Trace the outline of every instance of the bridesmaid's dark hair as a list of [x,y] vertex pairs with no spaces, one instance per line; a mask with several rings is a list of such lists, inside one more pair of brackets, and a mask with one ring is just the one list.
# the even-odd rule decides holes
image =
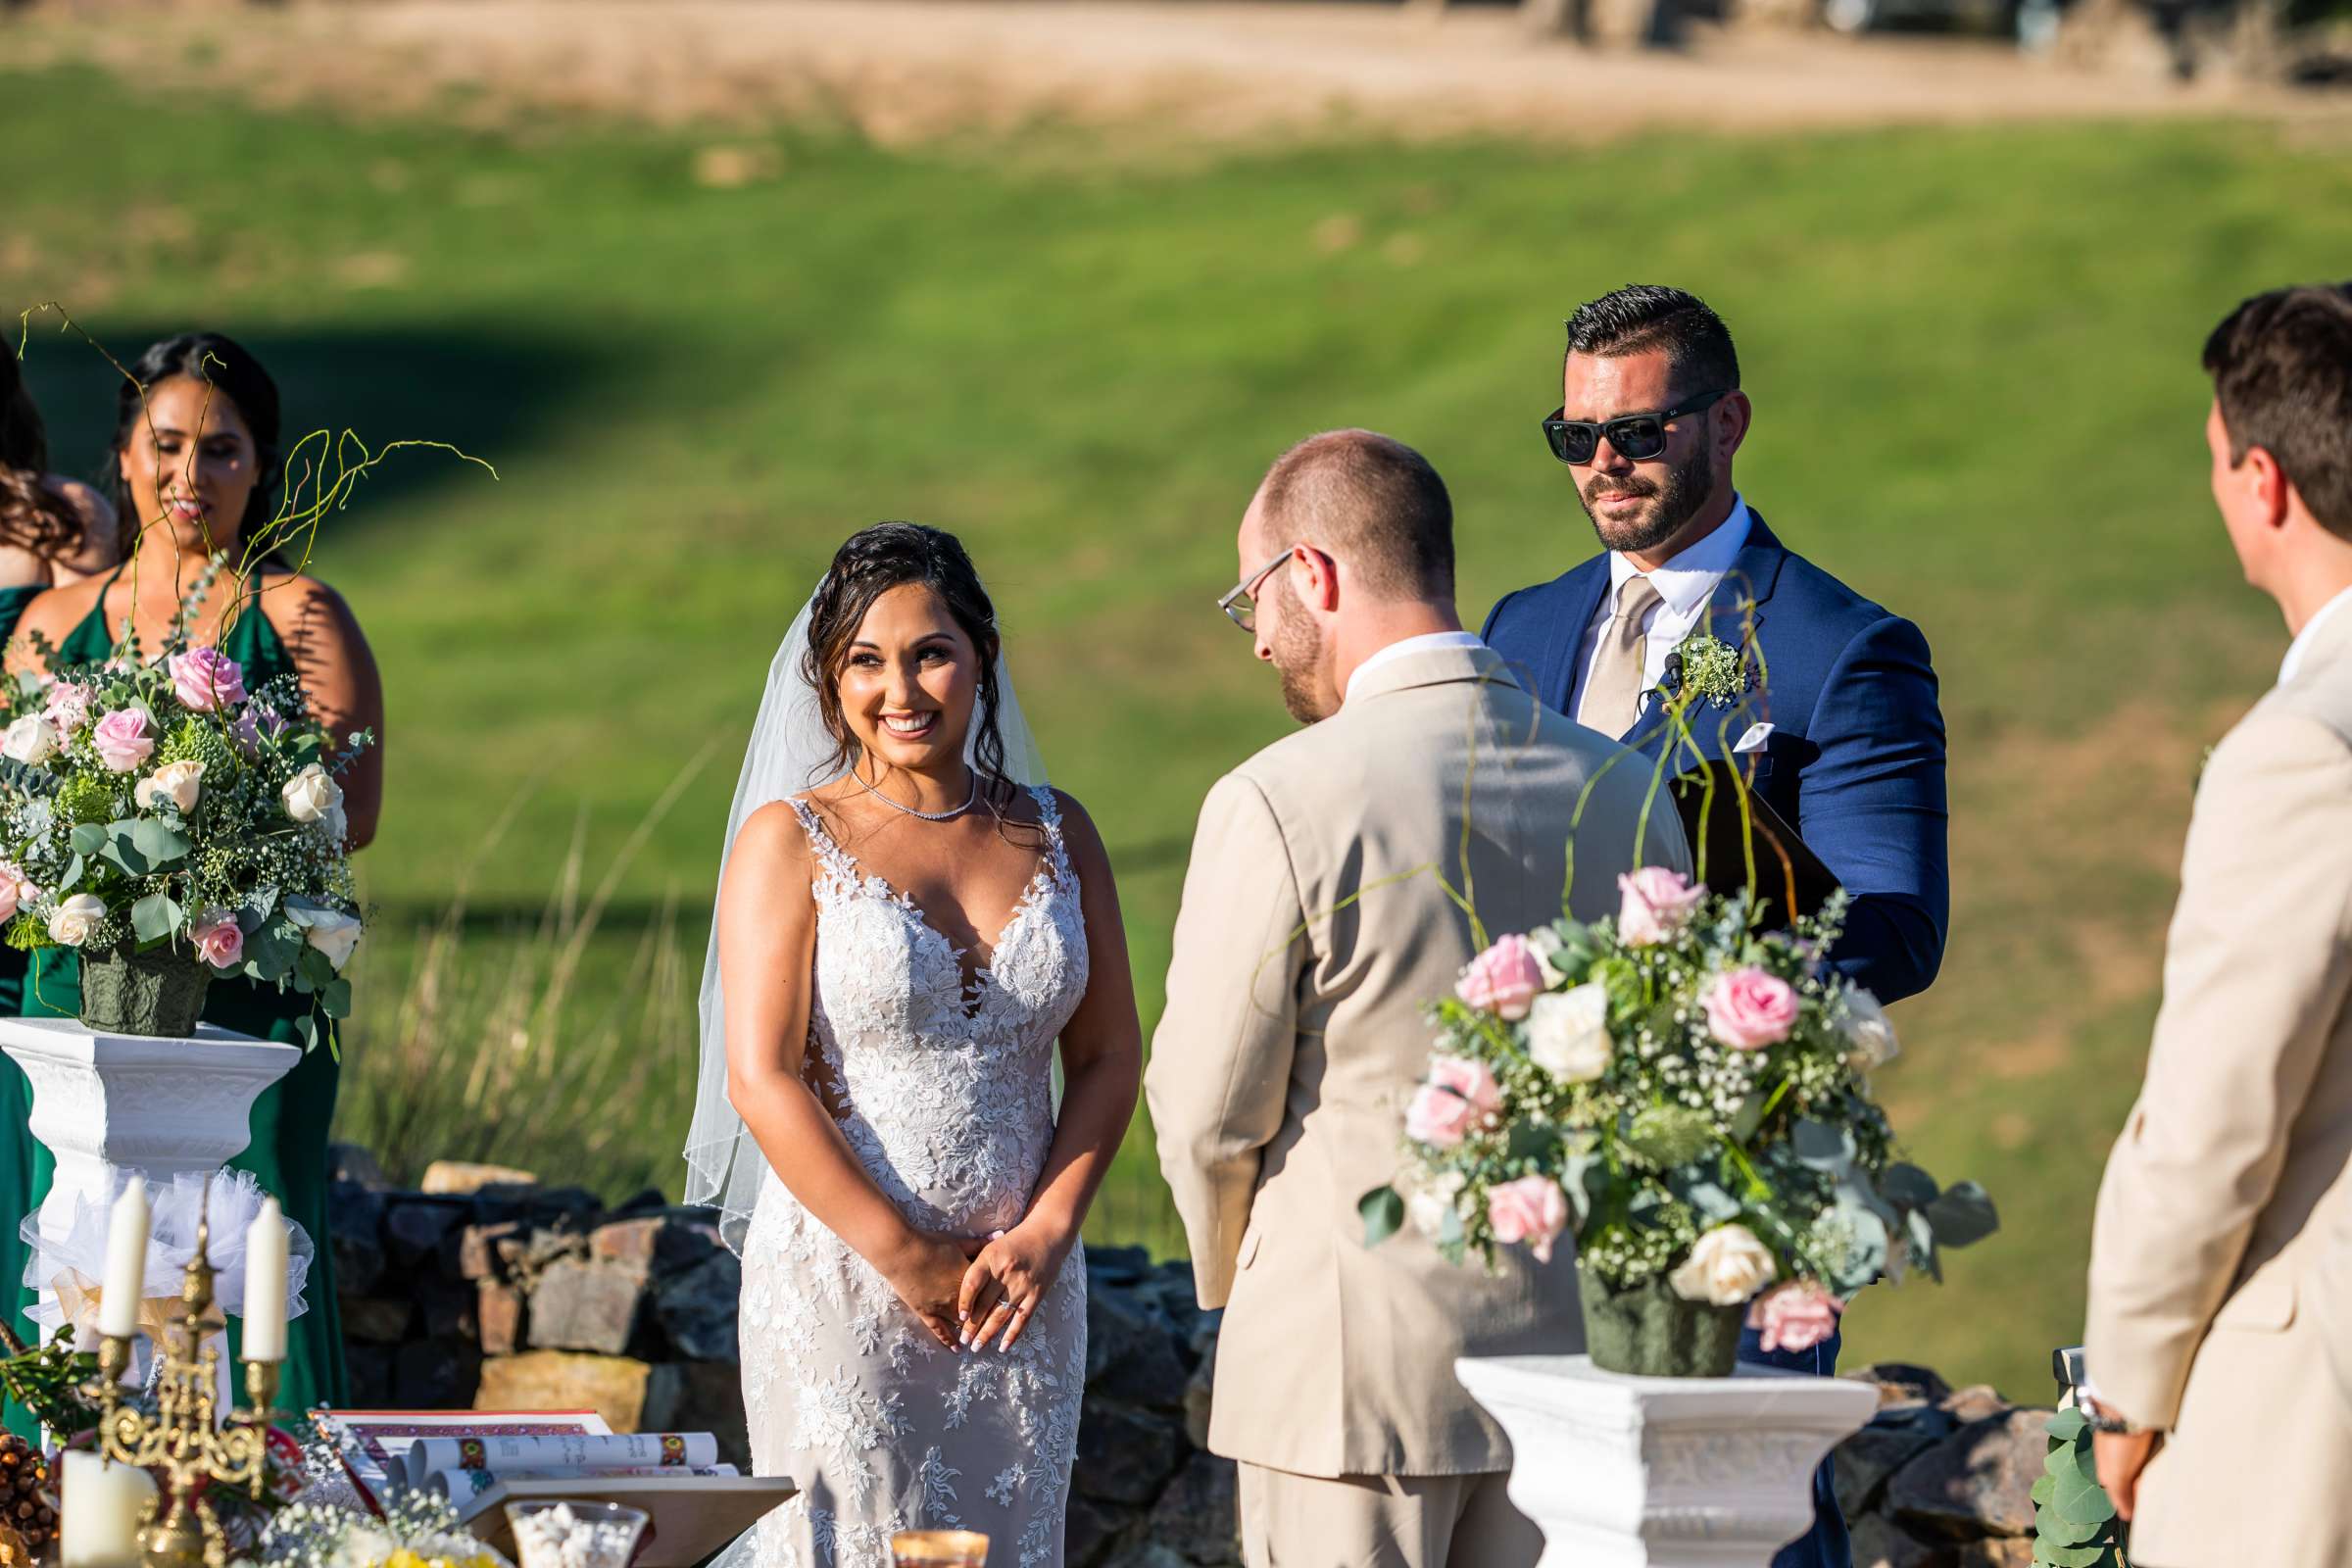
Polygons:
[[80,548],[82,525],[74,510],[45,487],[48,460],[45,425],[25,384],[16,353],[0,345],[0,544],[18,545],[45,556],[69,554]]
[[[275,516],[275,495],[280,476],[280,403],[277,385],[258,359],[234,340],[217,332],[189,332],[155,343],[138,358],[118,394],[118,422],[110,450],[119,458],[146,417],[147,397],[153,386],[181,375],[205,382],[234,406],[256,447],[256,479],[240,522],[240,541],[251,541]],[[138,517],[117,462],[109,477],[118,515],[134,531],[152,520]],[[274,550],[261,558],[283,565]]]
[[855,534],[840,548],[811,604],[804,675],[817,695],[820,715],[837,750],[824,765],[825,772],[847,769],[860,750],[846,720],[838,693],[838,679],[848,663],[858,628],[875,601],[893,588],[916,583],[933,591],[976,648],[979,663],[973,753],[988,803],[1000,811],[1015,798],[1015,786],[1006,776],[997,673],[1001,640],[994,608],[961,542],[945,531],[905,521],[877,523]]

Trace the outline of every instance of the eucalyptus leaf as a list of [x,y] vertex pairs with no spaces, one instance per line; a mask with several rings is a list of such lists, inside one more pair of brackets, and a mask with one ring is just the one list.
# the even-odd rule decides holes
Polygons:
[[265,925],[248,936],[245,949],[246,971],[257,979],[273,982],[282,978],[298,959],[305,947],[301,932],[286,921],[278,920]]
[[1926,1208],[1926,1212],[1939,1247],[1947,1249],[1968,1247],[1995,1233],[1999,1227],[1997,1212],[1990,1198],[1980,1185],[1972,1181],[1964,1181],[1947,1190]]
[[241,932],[249,938],[276,911],[278,901],[278,889],[273,885],[255,889],[234,910]]
[[2036,1543],[2036,1556],[2053,1568],[2096,1568],[2109,1549],[2105,1543],[2096,1541],[2080,1544],[2064,1544],[2044,1540]]
[[166,894],[156,893],[141,899],[134,904],[131,910],[131,920],[134,933],[141,941],[153,943],[170,939],[178,928],[182,917],[181,907]]
[[307,992],[321,992],[338,977],[331,960],[320,949],[306,946],[296,965],[297,989]]
[[1379,1246],[1401,1227],[1406,1212],[1403,1199],[1393,1187],[1384,1185],[1367,1192],[1359,1200],[1358,1211],[1364,1222],[1364,1244],[1367,1249]]
[[1937,1283],[1941,1283],[1940,1261],[1936,1253],[1935,1234],[1923,1211],[1913,1207],[1905,1212],[1904,1220],[1916,1263],[1927,1271]]
[[1466,1241],[1466,1234],[1459,1212],[1455,1207],[1448,1205],[1444,1211],[1441,1218],[1437,1242],[1440,1247],[1461,1247]]
[[330,1018],[340,1019],[350,1017],[352,999],[352,985],[349,979],[339,976],[319,990],[321,1007]]
[[1901,1208],[1922,1208],[1935,1201],[1940,1191],[1933,1177],[1919,1167],[1905,1162],[1897,1162],[1888,1165],[1879,1178],[1879,1190],[1887,1200]]
[[[2080,1524],[2102,1524],[2116,1516],[2115,1504],[2098,1483],[2095,1473],[2090,1472],[2079,1457],[2072,1465],[2059,1469],[2050,1503],[2051,1510],[2067,1520]],[[2058,1451],[2072,1452],[2071,1446]]]
[[2109,1531],[2106,1521],[2081,1521],[2070,1519],[2057,1511],[2054,1502],[2042,1503],[2036,1510],[2035,1531],[2037,1538],[2053,1545],[2065,1547],[2098,1543]]
[[2087,1418],[2080,1408],[2068,1408],[2058,1411],[2052,1418],[2047,1429],[2047,1437],[2054,1443],[2072,1444],[2088,1426]]
[[136,846],[129,825],[118,824],[106,830],[109,835],[100,856],[129,875],[142,878],[153,869],[152,863]]
[[87,869],[85,858],[77,853],[72,858],[55,891],[60,895],[70,892],[80,883]]
[[190,842],[186,837],[162,821],[154,818],[141,818],[132,824],[129,835],[132,843],[151,865],[159,868],[184,858],[190,852]]
[[1888,1229],[1880,1215],[1866,1208],[1840,1206],[1841,1217],[1849,1225],[1852,1240],[1838,1268],[1831,1272],[1829,1283],[1838,1295],[1848,1296],[1876,1281],[1885,1271],[1889,1242]]
[[1744,1145],[1753,1140],[1760,1126],[1769,1098],[1765,1091],[1759,1089],[1750,1092],[1734,1114],[1731,1131],[1736,1142]]
[[2031,1498],[2036,1505],[2048,1504],[2055,1485],[2056,1475],[2046,1471],[2034,1481],[2030,1493]]
[[1833,1173],[1842,1172],[1850,1166],[1858,1150],[1850,1131],[1807,1118],[1799,1118],[1793,1125],[1790,1142],[1795,1157],[1808,1168]]
[[1668,1184],[1671,1190],[1699,1216],[1702,1226],[1714,1226],[1735,1219],[1741,1211],[1743,1204],[1703,1169],[1687,1168],[1669,1175]]
[[106,827],[95,823],[83,823],[73,828],[69,836],[70,845],[77,856],[87,856],[101,853],[108,836]]
[[293,1019],[293,1027],[301,1039],[305,1052],[316,1050],[319,1039],[319,1031],[315,1014],[305,1012]]

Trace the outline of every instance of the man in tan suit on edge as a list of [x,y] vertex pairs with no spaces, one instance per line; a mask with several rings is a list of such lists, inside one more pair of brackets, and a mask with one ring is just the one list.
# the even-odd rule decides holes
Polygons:
[[1455,616],[1450,505],[1442,481],[1421,456],[1389,438],[1353,429],[1311,437],[1279,459],[1257,491],[1239,531],[1242,581],[1223,606],[1279,673],[1289,710],[1309,727],[1266,749],[1218,782],[1205,802],[1183,895],[1166,999],[1146,1082],[1162,1162],[1190,1239],[1202,1305],[1224,1307],[1208,1447],[1239,1462],[1245,1558],[1254,1568],[1525,1568],[1542,1554],[1540,1533],[1504,1496],[1508,1443],[1454,1379],[1455,1356],[1577,1352],[1583,1339],[1569,1249],[1544,1267],[1514,1254],[1498,1277],[1447,1263],[1411,1229],[1368,1250],[1356,1203],[1399,1168],[1403,1112],[1431,1051],[1420,1004],[1448,993],[1473,953],[1470,924],[1439,879],[1471,896],[1491,937],[1558,918],[1572,819],[1588,784],[1599,776],[1575,834],[1574,909],[1585,918],[1616,909],[1618,875],[1641,861],[1689,869],[1684,833],[1670,808],[1654,809],[1636,849],[1650,764],[1537,704]]
[[2204,353],[2217,392],[2208,423],[2214,496],[2248,581],[2277,600],[2294,639],[2276,686],[2213,752],[2198,789],[2166,961],[2165,994],[2141,1094],[2111,1155],[2099,1197],[2090,1273],[2086,1356],[2099,1476],[2132,1527],[2131,1559],[2141,1568],[2338,1568],[2352,1561],[2352,1412],[2328,1361],[2332,1319],[2348,1308],[2327,1286],[2352,1203],[2352,285],[2282,290],[2247,301],[2215,330]]

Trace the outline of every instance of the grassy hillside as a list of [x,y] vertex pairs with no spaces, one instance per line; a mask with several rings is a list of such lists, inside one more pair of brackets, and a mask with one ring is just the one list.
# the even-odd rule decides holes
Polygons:
[[[61,300],[120,353],[190,323],[235,331],[278,369],[295,422],[451,440],[497,465],[498,480],[430,454],[398,455],[330,526],[324,571],[350,594],[387,669],[391,806],[366,876],[387,916],[365,978],[346,1117],[356,1131],[508,1152],[614,1186],[672,1179],[692,1080],[686,1013],[727,795],[769,653],[835,543],[865,520],[912,516],[961,533],[999,595],[1024,698],[1056,775],[1100,819],[1120,870],[1149,1026],[1195,808],[1214,775],[1287,727],[1271,680],[1211,606],[1236,573],[1232,529],[1264,463],[1310,429],[1365,423],[1421,446],[1455,491],[1466,613],[1588,555],[1592,538],[1535,422],[1555,403],[1560,318],[1579,300],[1630,278],[1676,280],[1708,296],[1734,324],[1759,415],[1741,484],[1788,542],[1924,625],[1936,652],[1953,750],[1955,913],[1943,981],[1898,1016],[1908,1053],[1885,1081],[1899,1125],[1931,1169],[1989,1184],[2009,1228],[1933,1287],[1871,1291],[1848,1319],[1853,1355],[1900,1355],[2038,1394],[2049,1348],[2076,1337],[2090,1194],[2145,1048],[2163,919],[2197,756],[2268,678],[2283,640],[2267,606],[2238,586],[2204,494],[2198,341],[2224,308],[2262,285],[2339,272],[2352,240],[2352,167],[2247,127],[2082,126],[1752,139],[1648,137],[1615,150],[1343,144],[1116,165],[1048,128],[991,144],[891,152],[812,129],[755,139],[553,121],[499,135],[157,98],[88,71],[8,74],[10,152],[0,300]],[[111,402],[103,364],[37,326],[28,363],[66,459],[83,465]],[[1100,1228],[1165,1241],[1140,1126]],[[706,752],[711,760],[614,880],[592,932],[575,918],[653,802]],[[471,897],[424,998],[408,982],[461,875]],[[721,139],[771,176],[727,189],[697,180],[697,157]],[[568,943],[567,1004],[532,1011]]]

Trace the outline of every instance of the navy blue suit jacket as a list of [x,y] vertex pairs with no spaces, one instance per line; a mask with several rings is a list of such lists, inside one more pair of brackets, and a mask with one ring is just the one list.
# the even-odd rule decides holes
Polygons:
[[[1781,544],[1757,514],[1747,540],[1709,607],[1706,629],[1734,645],[1751,632],[1767,676],[1731,714],[1700,706],[1692,711],[1699,743],[1708,756],[1720,756],[1759,720],[1776,726],[1755,767],[1755,789],[1786,818],[1853,897],[1844,936],[1831,956],[1838,969],[1887,1003],[1925,990],[1937,973],[1944,945],[1949,904],[1945,736],[1928,646],[1918,627],[1870,602]],[[1552,581],[1514,592],[1494,607],[1482,633],[1544,704],[1574,714],[1583,637],[1609,587],[1608,558],[1604,553]],[[1663,744],[1663,725],[1647,717],[1623,739],[1654,759]]]

